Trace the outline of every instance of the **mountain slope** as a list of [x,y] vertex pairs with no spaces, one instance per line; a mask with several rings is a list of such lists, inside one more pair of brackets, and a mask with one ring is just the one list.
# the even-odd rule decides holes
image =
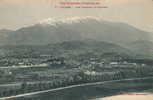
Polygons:
[[9,36],[8,41],[9,39],[9,44],[18,44],[22,45],[26,44],[35,45],[45,44],[56,43],[60,42],[78,40],[91,39],[101,41],[111,42],[120,44],[121,43],[123,44],[128,42],[131,41],[131,42],[134,41],[141,39],[148,40],[150,40],[150,35],[148,32],[142,31],[138,29],[127,24],[111,22],[108,22],[101,19],[89,17],[82,17],[84,18],[76,17],[71,17],[73,18],[59,20],[55,20],[51,19],[46,21],[41,21],[43,22],[28,27],[22,28],[11,33]]
[[137,40],[139,41],[132,42],[127,44],[126,47],[131,50],[135,52],[137,52],[145,55],[152,56],[153,56],[153,42],[152,41],[142,40]]
[[10,36],[10,32],[11,34],[12,30],[3,29],[1,30],[0,31],[0,45],[6,44],[9,40],[8,41],[8,36]]
[[136,53],[129,50],[118,45],[111,43],[104,42],[92,40],[87,40],[83,41],[83,40],[81,41],[70,41],[59,43],[44,45],[32,46],[34,45],[26,46],[21,45],[15,46],[4,46],[2,47],[6,54],[7,55],[14,57],[39,57],[39,55],[53,55],[57,57],[71,57],[75,59],[76,59],[75,57],[81,58],[84,57],[90,57],[88,56],[94,57],[92,56],[104,58],[119,57],[125,58],[129,57],[132,58],[137,57]]

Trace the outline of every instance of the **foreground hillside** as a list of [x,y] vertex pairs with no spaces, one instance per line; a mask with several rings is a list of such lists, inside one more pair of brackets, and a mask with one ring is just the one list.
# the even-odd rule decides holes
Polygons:
[[[62,59],[65,60],[66,62],[74,63],[72,62],[80,63],[80,62],[82,58],[82,61],[93,59],[98,59],[111,61],[116,60],[129,59],[143,57],[143,56],[137,54],[127,49],[115,44],[105,42],[101,42],[92,40],[85,40],[83,41],[69,41],[60,43],[44,45],[27,45],[9,46],[2,46],[0,49],[1,60],[0,61],[1,67],[13,66],[26,65],[37,65],[46,63],[51,62],[49,61],[53,59],[62,60]],[[70,62],[70,58],[73,61],[71,62]],[[70,64],[74,66],[76,64]]]

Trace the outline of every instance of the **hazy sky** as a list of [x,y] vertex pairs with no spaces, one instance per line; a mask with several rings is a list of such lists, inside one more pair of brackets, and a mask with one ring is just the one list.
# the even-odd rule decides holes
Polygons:
[[[56,2],[53,0],[0,0],[0,29],[4,28],[13,29],[17,29],[24,26],[28,26],[36,23],[41,20],[48,18],[57,17],[61,17],[80,16],[90,16],[101,17],[105,20],[115,21],[118,22],[123,22],[128,23],[138,28],[149,31],[153,32],[153,1],[151,0],[101,0],[102,4],[108,6],[108,8],[93,9],[89,8],[90,9],[81,8],[65,9],[52,7],[51,2]],[[72,0],[75,1],[79,1],[77,0]],[[55,0],[59,1],[61,0]],[[90,1],[92,0],[87,0]]]

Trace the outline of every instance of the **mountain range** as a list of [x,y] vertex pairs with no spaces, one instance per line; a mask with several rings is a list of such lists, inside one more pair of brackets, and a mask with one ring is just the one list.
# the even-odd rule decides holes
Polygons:
[[0,31],[0,35],[6,38],[1,39],[1,45],[7,45],[5,44],[12,45],[10,44],[17,45],[37,45],[44,44],[57,43],[67,41],[78,40],[91,39],[99,41],[103,41],[115,43],[119,44],[123,44],[136,41],[139,40],[151,40],[150,33],[138,29],[134,27],[124,23],[113,22],[105,21],[104,20],[100,18],[86,17],[71,17],[73,18],[59,19],[48,19],[41,21],[38,23],[34,25],[27,27],[21,28],[17,30],[13,31],[6,31],[2,30]]
[[[152,37],[151,38],[151,33],[138,29],[130,25],[123,23],[105,21],[101,18],[87,17],[72,17],[70,18],[65,18],[61,19],[51,18],[43,20],[31,26],[25,27],[19,29],[14,31],[10,30],[5,30],[7,29],[0,30],[0,45],[46,45],[57,44],[53,46],[56,47],[63,49],[74,49],[75,47],[76,51],[78,48],[83,49],[81,48],[87,49],[87,47],[96,48],[98,51],[98,47],[101,46],[103,47],[103,50],[108,47],[112,48],[116,47],[118,48],[119,45],[129,50],[129,51],[120,48],[119,51],[129,52],[130,51],[139,53],[145,55],[152,55],[153,47],[153,42],[151,41]],[[89,42],[88,40],[100,41],[104,41],[105,42],[100,42],[101,44],[93,42]],[[109,43],[113,44],[115,44],[110,46]],[[114,50],[118,50],[119,49],[114,49]],[[95,46],[91,45],[94,44]],[[84,45],[83,43],[84,40]],[[90,45],[88,44],[91,43]]]

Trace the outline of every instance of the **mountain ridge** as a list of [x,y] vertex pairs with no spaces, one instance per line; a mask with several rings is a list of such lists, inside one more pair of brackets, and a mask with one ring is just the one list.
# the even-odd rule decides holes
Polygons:
[[[111,22],[102,20],[102,18],[84,17],[81,18],[77,17],[73,17],[75,18],[64,19],[54,20],[50,22],[50,20],[46,20],[48,21],[46,25],[46,22],[45,24],[37,23],[31,26],[21,28],[15,31],[8,32],[10,33],[5,40],[6,42],[2,43],[5,45],[7,44],[14,45],[44,45],[52,43],[57,43],[67,41],[79,40],[90,39],[98,41],[102,41],[111,42],[117,44],[124,44],[129,42],[134,42],[134,41],[143,39],[145,40],[149,40],[151,39],[150,34],[149,32],[146,32],[138,29],[130,25],[123,23],[115,22]],[[59,22],[63,22],[57,24],[56,21]],[[48,23],[49,21],[49,25]]]

